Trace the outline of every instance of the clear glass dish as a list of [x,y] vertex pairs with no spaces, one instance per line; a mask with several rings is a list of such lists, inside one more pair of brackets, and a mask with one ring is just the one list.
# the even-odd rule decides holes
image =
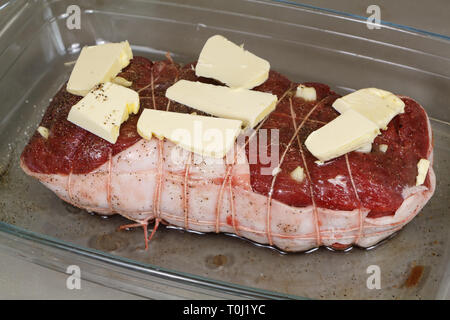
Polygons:
[[[384,22],[381,29],[369,30],[361,17],[307,6],[290,4],[286,1],[266,2],[244,0],[220,1],[146,1],[142,0],[76,1],[81,9],[81,29],[70,30],[66,25],[67,9],[74,1],[18,1],[0,7],[0,94],[2,98],[0,127],[0,249],[63,273],[70,264],[80,265],[84,279],[143,296],[155,298],[377,298],[448,298],[450,283],[449,147],[450,143],[449,111],[450,91],[450,38]],[[18,164],[20,153],[35,129],[49,101],[68,77],[80,49],[85,45],[107,41],[130,40],[135,55],[142,55],[155,60],[162,59],[168,50],[177,62],[195,61],[206,38],[219,33],[270,60],[272,67],[295,81],[316,81],[325,83],[341,94],[363,87],[378,87],[413,97],[423,105],[431,118],[434,136],[437,189],[435,195],[418,216],[392,239],[372,250],[355,249],[344,253],[331,252],[323,248],[309,254],[285,254],[225,235],[191,233],[165,228],[158,230],[147,251],[143,250],[143,230],[115,231],[127,221],[120,217],[102,219],[65,204],[41,184],[23,173]],[[381,290],[368,290],[366,283],[368,276],[367,267],[378,264],[381,271]],[[420,274],[416,282],[409,281],[418,269]]]

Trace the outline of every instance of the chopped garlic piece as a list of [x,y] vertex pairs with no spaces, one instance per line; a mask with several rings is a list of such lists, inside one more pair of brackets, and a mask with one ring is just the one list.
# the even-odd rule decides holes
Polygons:
[[379,150],[384,153],[387,151],[388,147],[388,145],[384,144],[380,144],[379,146]]
[[112,81],[113,83],[124,86],[125,87],[130,87],[132,84],[132,82],[127,80],[127,79],[117,76],[119,77],[115,77]]
[[420,159],[420,160],[417,165],[418,170],[418,174],[416,178],[416,186],[422,185],[424,182],[425,181],[428,170],[429,169],[430,161],[426,159]]
[[307,101],[313,101],[317,100],[317,98],[316,91],[314,87],[308,87],[304,85],[300,84],[297,88],[296,93],[296,97],[298,97],[302,98]]
[[292,179],[300,183],[304,180],[305,177],[303,168],[299,166],[297,168],[292,171],[290,175]]
[[49,133],[49,129],[41,126],[39,126],[37,130],[41,135],[43,138],[48,139]]

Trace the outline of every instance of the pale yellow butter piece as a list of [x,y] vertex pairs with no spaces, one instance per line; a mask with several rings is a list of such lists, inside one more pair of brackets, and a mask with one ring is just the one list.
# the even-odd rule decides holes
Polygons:
[[232,89],[224,86],[220,86],[184,80],[180,80],[166,90],[166,97],[177,102],[218,117],[241,120],[245,125],[253,128],[257,124],[266,116],[275,109],[277,101],[277,96],[269,93],[262,92],[245,89]]
[[88,46],[83,48],[77,60],[67,84],[67,91],[76,95],[84,96],[98,84],[112,81],[122,69],[128,65],[133,57],[132,51],[128,41],[117,43],[109,43],[93,46]]
[[339,116],[327,124],[311,133],[306,139],[305,144],[309,151],[317,158],[321,161],[326,161],[335,158],[359,148],[368,143],[372,143],[374,139],[380,132],[378,126],[374,123],[354,110],[350,109]]
[[112,82],[116,84],[121,85],[125,87],[130,87],[132,84],[132,82],[122,77],[116,77],[112,79]]
[[366,153],[370,153],[372,149],[372,143],[368,143],[363,145],[354,151],[357,151],[355,152]]
[[397,115],[404,112],[405,105],[403,101],[391,92],[375,88],[365,88],[351,93],[336,100],[332,105],[338,112],[342,113],[350,109],[357,111],[370,120],[377,124],[380,129],[385,129],[390,121]]
[[418,173],[416,179],[416,186],[422,185],[424,182],[426,178],[428,170],[429,170],[430,162],[429,160],[425,159],[420,159],[417,165],[418,171]]
[[137,131],[143,138],[149,140],[154,135],[160,139],[165,138],[187,150],[203,156],[215,158],[223,158],[233,146],[237,137],[241,131],[242,122],[239,120],[234,120],[189,114],[186,114],[149,109],[145,109],[139,118],[137,125]]
[[313,101],[317,100],[317,96],[316,91],[314,87],[308,87],[304,85],[299,85],[297,88],[296,93],[296,97],[298,97],[302,98],[307,101]]
[[269,74],[270,66],[269,62],[257,56],[219,35],[216,35],[209,38],[206,42],[201,52],[195,69],[196,75],[215,79],[225,84],[230,87],[251,89],[263,83],[267,80]]
[[298,166],[297,168],[292,171],[290,175],[292,179],[300,183],[303,182],[304,178],[305,178],[304,169],[302,167]]
[[49,129],[45,127],[41,126],[39,126],[37,130],[44,139],[48,139],[49,135]]
[[107,81],[107,83],[99,85],[91,91],[75,105],[71,109],[68,116],[69,121],[98,136],[106,140],[111,143],[115,143],[119,135],[120,125],[129,118],[129,114],[138,112],[139,108],[139,95],[135,91]]

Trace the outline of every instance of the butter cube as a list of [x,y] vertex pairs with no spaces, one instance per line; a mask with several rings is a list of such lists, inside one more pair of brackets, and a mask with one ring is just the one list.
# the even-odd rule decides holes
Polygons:
[[404,112],[405,105],[403,101],[391,92],[375,88],[365,88],[351,93],[336,100],[332,105],[337,111],[341,114],[350,109],[357,111],[368,119],[377,124],[380,129],[385,129],[390,121],[397,115]]
[[200,54],[195,70],[197,76],[201,76],[216,79],[230,87],[251,89],[263,83],[267,80],[269,74],[270,66],[269,62],[259,57],[219,35],[215,35],[207,40]]
[[136,114],[139,110],[139,97],[138,93],[131,89],[108,82],[107,83],[98,85],[76,104],[71,109],[68,116],[69,121],[98,136],[106,140],[111,143],[115,143],[119,135],[120,125],[127,120],[131,113]]
[[224,86],[220,86],[184,80],[180,80],[166,90],[166,97],[177,102],[184,104],[190,107],[222,118],[235,119],[243,121],[246,126],[253,127],[257,125],[263,118],[275,109],[278,96],[268,93],[244,89],[232,89]]
[[139,118],[137,125],[137,132],[145,139],[150,140],[153,135],[160,139],[166,138],[174,143],[187,150],[203,156],[215,158],[223,158],[233,146],[237,136],[240,134],[242,122],[238,120],[234,120],[189,114],[187,114],[149,109],[145,109]]
[[350,109],[339,116],[327,124],[311,133],[306,139],[305,144],[308,150],[317,158],[321,161],[326,161],[340,156],[347,153],[355,150],[369,143],[372,143],[375,138],[380,132],[377,125],[353,109]]
[[67,91],[75,95],[85,96],[92,88],[100,83],[111,82],[117,75],[120,71],[128,65],[133,57],[132,51],[128,41],[117,43],[109,43],[93,46],[88,46],[83,48],[77,60],[67,84]]

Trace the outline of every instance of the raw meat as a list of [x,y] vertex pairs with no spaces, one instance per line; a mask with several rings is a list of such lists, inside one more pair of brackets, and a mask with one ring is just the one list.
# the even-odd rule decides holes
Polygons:
[[[47,140],[36,132],[24,150],[21,159],[21,165],[26,173],[37,178],[64,200],[82,208],[103,214],[120,214],[144,227],[153,219],[189,229],[208,232],[230,232],[257,242],[273,245],[285,251],[302,251],[322,245],[342,249],[354,244],[364,247],[373,245],[401,228],[415,216],[431,197],[435,188],[435,177],[431,166],[424,184],[416,187],[417,163],[421,158],[432,160],[432,134],[428,118],[423,108],[411,98],[399,96],[405,103],[405,113],[396,116],[375,140],[370,153],[352,152],[323,164],[318,163],[305,147],[304,142],[309,133],[330,121],[338,115],[331,105],[339,96],[326,85],[317,83],[303,83],[316,88],[317,100],[309,102],[295,96],[296,83],[271,70],[268,81],[254,89],[275,94],[280,98],[277,107],[258,127],[260,133],[266,129],[268,142],[273,134],[269,129],[278,129],[280,172],[276,175],[261,173],[273,169],[259,157],[251,162],[250,143],[244,148],[236,144],[237,164],[205,160],[199,163],[193,162],[194,156],[169,142],[156,139],[145,141],[137,134],[136,125],[139,114],[131,117],[122,125],[118,141],[114,145],[66,121],[70,107],[81,98],[67,92],[64,85],[51,102],[40,124],[51,131]],[[132,88],[139,92],[141,108],[202,113],[164,98],[165,90],[179,79],[194,80],[218,84],[211,79],[197,78],[191,64],[181,67],[171,60],[154,62],[136,56],[120,76],[132,82]],[[304,168],[305,178],[301,183],[293,180],[289,174],[298,166]],[[182,163],[167,161],[174,149],[181,155]],[[274,146],[256,151],[270,158]],[[386,152],[379,151],[381,143],[389,146]],[[251,139],[264,139],[264,135],[256,134]]]

